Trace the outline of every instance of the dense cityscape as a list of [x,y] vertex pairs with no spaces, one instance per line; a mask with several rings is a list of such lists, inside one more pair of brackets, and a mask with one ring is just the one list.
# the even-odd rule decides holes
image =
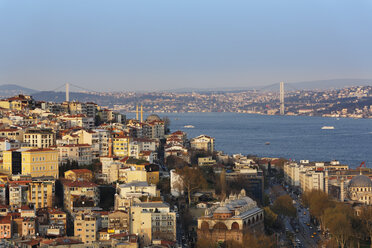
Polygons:
[[[143,105],[144,112],[165,113],[206,112],[225,112],[248,113],[275,115],[279,115],[280,102],[279,98],[280,96],[279,91],[258,91],[250,90],[248,91],[236,91],[204,92],[200,91],[179,93],[175,92],[150,92],[146,93],[132,92],[99,92],[71,93],[71,99],[79,101],[93,101],[100,105],[117,111],[126,112],[135,112],[137,104]],[[294,90],[291,88],[284,93],[285,101],[285,115],[318,116],[329,117],[372,118],[372,86],[355,86],[343,88],[324,90]],[[65,97],[63,92],[34,92],[35,100],[63,102]],[[3,89],[1,93],[3,97],[13,93],[22,93],[22,90],[5,90]]]
[[[371,245],[372,199],[372,171],[362,163],[359,168],[352,169],[336,160],[329,161],[289,160],[282,158],[265,158],[240,154],[228,155],[214,149],[217,141],[206,133],[195,137],[188,137],[186,132],[170,129],[170,121],[155,114],[144,116],[144,108],[135,105],[136,119],[128,119],[120,112],[99,106],[95,103],[70,101],[68,92],[63,103],[38,101],[27,95],[18,95],[0,100],[0,156],[0,230],[1,246],[6,247],[260,247],[360,247]],[[369,88],[357,87],[339,91],[335,98],[351,98],[362,99],[369,96]]]

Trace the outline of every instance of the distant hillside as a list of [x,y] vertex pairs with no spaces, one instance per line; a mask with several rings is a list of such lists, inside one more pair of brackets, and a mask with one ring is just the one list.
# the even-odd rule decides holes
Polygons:
[[31,95],[39,91],[32,89],[24,87],[14,84],[3,84],[5,85],[0,85],[0,97],[5,98],[3,97],[8,97],[16,95],[21,94]]
[[372,79],[334,79],[330,80],[326,80],[308,81],[294,83],[290,83],[289,85],[302,90],[313,90],[318,89],[322,90],[327,89],[336,89],[354,86],[368,86],[372,85]]
[[[372,79],[333,79],[331,80],[320,80],[308,81],[289,83],[284,82],[285,84],[285,89],[290,91],[297,90],[318,90],[337,89],[354,86],[363,86],[372,85]],[[267,85],[263,85],[248,87],[228,87],[206,88],[184,88],[169,90],[167,92],[185,93],[192,92],[235,92],[251,90],[274,91],[279,91],[279,82]]]
[[[94,102],[102,106],[107,106],[112,107],[116,104],[121,104],[131,102],[133,101],[133,98],[118,98],[114,97],[111,95],[99,95],[91,93],[70,92],[70,101],[77,100],[75,101],[86,102]],[[65,92],[44,91],[40,91],[32,95],[35,100],[42,101],[62,102],[65,101],[65,96],[66,98]]]

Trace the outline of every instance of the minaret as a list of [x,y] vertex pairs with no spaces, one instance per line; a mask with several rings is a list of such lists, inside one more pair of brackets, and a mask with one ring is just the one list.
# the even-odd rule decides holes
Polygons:
[[141,124],[143,121],[143,106],[141,104],[141,114],[140,112],[141,116]]
[[69,102],[69,83],[67,83],[65,84],[66,90],[66,102]]
[[109,138],[109,142],[108,146],[109,150],[108,151],[108,157],[112,157],[112,144],[113,146],[112,142],[112,138]]
[[138,103],[136,106],[136,120],[139,120],[138,111]]
[[341,178],[340,193],[340,201],[343,202],[344,202],[344,180],[345,179]]
[[280,82],[280,115],[284,115],[285,114],[284,111],[284,82]]
[[325,193],[328,194],[329,193],[329,189],[328,186],[329,188],[328,182],[329,184],[328,179],[329,181],[328,174],[328,170],[326,170],[325,173]]

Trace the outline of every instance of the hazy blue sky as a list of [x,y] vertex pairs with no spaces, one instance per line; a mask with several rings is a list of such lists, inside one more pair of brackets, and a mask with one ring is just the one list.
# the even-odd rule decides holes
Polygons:
[[291,82],[321,79],[348,78],[372,78],[372,0],[340,0],[331,1],[325,0],[239,0],[186,0],[80,1],[31,0],[27,1],[0,0],[0,84],[13,83],[38,89],[51,90],[67,81],[94,90],[157,90],[190,87],[217,87],[262,85],[282,81]]

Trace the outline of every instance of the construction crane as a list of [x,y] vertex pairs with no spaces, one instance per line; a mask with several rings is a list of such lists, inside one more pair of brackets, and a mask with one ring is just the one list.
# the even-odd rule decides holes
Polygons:
[[363,170],[362,169],[363,164],[365,169],[366,167],[365,161],[364,160],[359,166],[359,168],[358,166],[359,170]]

